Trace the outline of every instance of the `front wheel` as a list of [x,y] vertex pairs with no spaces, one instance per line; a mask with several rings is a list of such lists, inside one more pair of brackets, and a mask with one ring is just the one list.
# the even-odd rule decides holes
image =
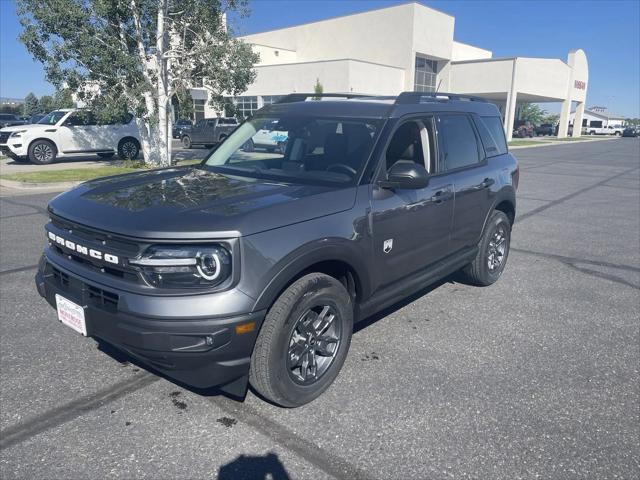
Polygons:
[[43,165],[52,163],[55,161],[57,154],[57,150],[54,144],[47,140],[37,140],[32,142],[28,149],[28,157],[31,162],[38,165]]
[[342,284],[334,278],[320,273],[311,273],[297,280],[282,293],[269,310],[257,339],[251,359],[250,382],[254,389],[271,402],[284,407],[298,407],[315,399],[329,387],[340,372],[349,348],[353,327],[353,309],[350,295]]
[[185,149],[189,149],[192,148],[192,142],[190,136],[186,135],[182,137],[181,141],[182,145]]
[[505,267],[509,252],[510,245],[511,223],[505,212],[495,210],[488,221],[480,243],[478,252],[473,262],[463,269],[463,273],[471,283],[480,286],[487,286],[496,282],[500,277]]

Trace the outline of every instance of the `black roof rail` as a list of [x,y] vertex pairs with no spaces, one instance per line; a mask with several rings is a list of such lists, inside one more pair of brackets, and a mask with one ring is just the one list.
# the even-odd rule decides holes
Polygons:
[[486,99],[480,97],[462,94],[458,94],[441,92],[423,92],[407,91],[399,94],[396,99],[395,104],[412,104],[421,103],[424,97],[431,98],[431,101],[448,100],[458,100],[488,103]]
[[301,102],[305,101],[309,98],[344,98],[348,99],[357,98],[375,98],[374,95],[359,94],[345,93],[320,93],[322,94],[314,93],[293,93],[285,96],[275,103],[279,104],[284,103],[290,103]]

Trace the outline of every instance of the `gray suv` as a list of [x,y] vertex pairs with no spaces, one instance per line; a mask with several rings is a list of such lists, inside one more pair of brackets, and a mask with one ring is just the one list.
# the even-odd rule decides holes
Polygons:
[[193,127],[184,130],[181,134],[181,141],[184,148],[192,148],[193,146],[200,145],[209,148],[225,139],[238,125],[237,119],[230,117],[219,117],[214,118],[207,118],[199,120]]
[[[511,231],[515,216],[519,172],[516,160],[508,151],[498,108],[482,99],[454,95],[407,92],[395,97],[369,97],[350,95],[293,94],[261,110],[235,130],[201,164],[109,177],[88,182],[53,199],[48,206],[51,220],[45,227],[48,242],[35,279],[38,291],[54,307],[61,322],[84,335],[110,343],[163,374],[197,388],[220,386],[224,392],[243,397],[249,384],[267,400],[290,408],[309,402],[326,390],[338,375],[349,350],[353,324],[460,269],[473,285],[490,285],[500,278],[508,257]],[[288,138],[282,152],[244,148],[265,126]]]

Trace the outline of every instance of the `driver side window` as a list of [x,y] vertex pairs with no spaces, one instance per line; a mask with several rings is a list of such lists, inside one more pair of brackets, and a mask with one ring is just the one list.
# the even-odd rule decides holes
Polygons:
[[395,163],[400,161],[407,162],[414,162],[424,166],[427,172],[431,173],[435,172],[436,157],[435,152],[435,140],[432,116],[423,118],[409,120],[402,124],[398,128],[395,132],[387,148],[386,155],[386,170],[388,171]]

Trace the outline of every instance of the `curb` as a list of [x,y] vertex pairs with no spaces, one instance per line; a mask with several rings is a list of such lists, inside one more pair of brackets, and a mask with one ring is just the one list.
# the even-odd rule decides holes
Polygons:
[[22,182],[3,179],[0,179],[0,186],[6,188],[22,190],[36,190],[40,189],[57,190],[66,190],[74,187],[82,183],[81,181],[69,182]]
[[591,138],[582,140],[570,141],[542,141],[538,144],[526,145],[520,145],[508,146],[509,150],[515,149],[530,148],[536,148],[550,146],[578,144],[580,143],[595,142],[613,140],[621,138],[622,137],[613,136],[609,138]]

